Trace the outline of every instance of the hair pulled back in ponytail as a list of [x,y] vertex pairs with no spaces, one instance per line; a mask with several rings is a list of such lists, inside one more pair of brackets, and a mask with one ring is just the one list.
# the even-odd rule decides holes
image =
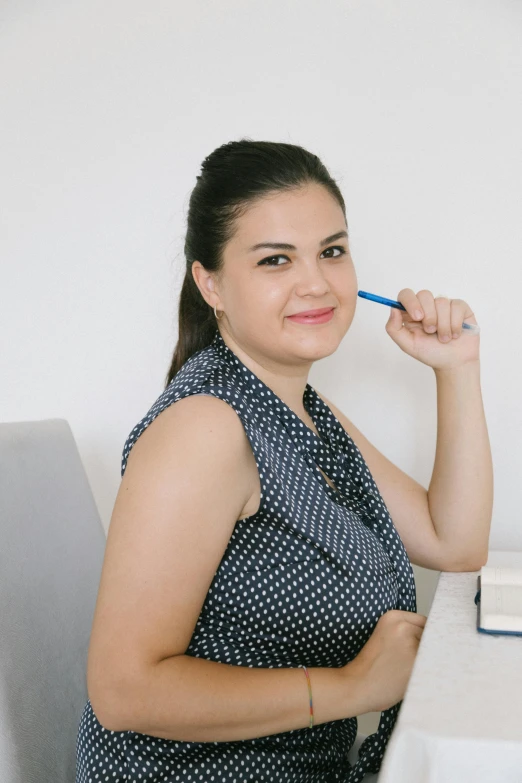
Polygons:
[[267,195],[299,188],[312,183],[323,185],[338,202],[346,218],[345,202],[337,184],[318,157],[301,147],[292,144],[244,139],[223,144],[204,159],[195,187],[190,195],[184,251],[186,260],[186,269],[179,300],[178,340],[165,381],[165,389],[183,365],[191,356],[211,343],[218,327],[213,310],[204,299],[192,275],[192,264],[197,259],[207,271],[218,275],[223,266],[224,248],[234,235],[237,220],[258,200]]

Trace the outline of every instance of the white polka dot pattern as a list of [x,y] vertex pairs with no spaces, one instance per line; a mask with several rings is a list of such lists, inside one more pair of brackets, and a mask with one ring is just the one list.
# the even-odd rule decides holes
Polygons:
[[[319,437],[232,352],[217,331],[212,344],[190,357],[141,421],[134,427],[124,446],[121,471],[123,477],[130,449],[147,426],[169,405],[191,394],[210,394],[229,403],[241,419],[252,448],[260,476],[261,500],[257,513],[237,522],[209,589],[186,654],[239,666],[258,667],[341,667],[355,657],[371,635],[380,616],[391,608],[416,612],[415,576],[402,542],[361,453],[327,405],[307,383],[302,401],[317,429]],[[247,740],[203,743],[168,740],[131,731],[111,732],[99,723],[88,700],[78,730],[76,783],[139,781],[178,783],[212,782],[359,783],[367,772],[377,772],[402,702],[382,712],[378,730],[363,741],[355,766],[346,759],[357,733],[357,717]],[[336,490],[328,484],[318,467],[333,481]]]

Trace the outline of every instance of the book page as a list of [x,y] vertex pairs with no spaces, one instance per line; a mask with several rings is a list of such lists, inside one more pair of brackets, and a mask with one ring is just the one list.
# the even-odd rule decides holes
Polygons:
[[480,623],[482,627],[489,630],[518,631],[522,632],[522,582],[519,586],[506,584],[481,586],[480,609]]

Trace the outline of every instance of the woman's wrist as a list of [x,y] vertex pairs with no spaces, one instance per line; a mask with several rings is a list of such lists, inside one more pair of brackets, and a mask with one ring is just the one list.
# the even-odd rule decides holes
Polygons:
[[[313,701],[314,726],[322,723],[354,717],[368,711],[364,702],[364,687],[358,669],[350,664],[338,668],[308,668],[312,691]],[[304,694],[307,692],[305,675],[302,674]],[[303,722],[310,716],[304,711]]]

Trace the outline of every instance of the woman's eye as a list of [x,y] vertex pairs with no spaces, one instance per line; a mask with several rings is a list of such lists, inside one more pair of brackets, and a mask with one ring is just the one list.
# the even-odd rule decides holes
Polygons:
[[278,256],[274,256],[266,258],[257,263],[259,264],[258,265],[281,266],[280,264],[275,263],[271,263],[274,259],[283,258],[287,258],[286,256],[280,255]]
[[339,246],[333,246],[328,248],[322,252],[326,252],[330,250],[338,250],[340,251],[338,256],[330,256],[333,257],[339,257],[347,253],[346,252],[344,248],[345,247]]
[[[275,256],[268,257],[258,262],[258,265],[278,266],[282,266],[285,264],[278,264],[276,260],[282,258],[288,260],[288,257],[284,255],[277,255]],[[323,254],[331,250],[338,250],[339,254],[336,256],[328,256],[331,258],[338,258],[346,253],[345,249],[341,246],[332,246],[323,251]]]

